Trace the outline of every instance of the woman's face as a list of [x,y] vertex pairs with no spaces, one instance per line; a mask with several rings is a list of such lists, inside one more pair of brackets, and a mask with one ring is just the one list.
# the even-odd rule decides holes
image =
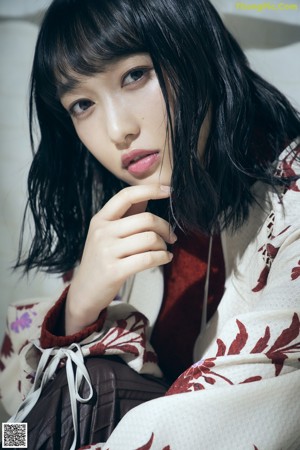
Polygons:
[[[170,141],[167,135],[167,117],[165,104],[151,59],[148,54],[134,54],[117,60],[108,64],[103,72],[92,76],[80,77],[77,86],[70,88],[67,84],[62,90],[60,98],[63,106],[70,114],[77,133],[82,142],[98,161],[117,177],[130,185],[145,184],[158,184],[170,185],[172,172],[172,153]],[[200,148],[204,146],[204,140],[200,135]]]
[[161,91],[150,57],[146,54],[137,54],[122,58],[108,64],[102,73],[87,77],[81,77],[77,86],[61,96],[61,101],[65,109],[69,111],[78,136],[83,143],[99,162],[117,177],[130,185],[158,183],[170,185],[172,170],[172,157],[166,132],[167,122],[165,103]]

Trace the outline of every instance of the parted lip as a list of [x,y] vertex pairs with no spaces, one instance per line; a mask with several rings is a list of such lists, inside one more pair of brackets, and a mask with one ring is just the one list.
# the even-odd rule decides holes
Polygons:
[[137,158],[141,158],[159,152],[159,150],[151,150],[139,149],[135,149],[127,153],[122,155],[121,157],[122,167],[124,168],[128,168],[129,165]]

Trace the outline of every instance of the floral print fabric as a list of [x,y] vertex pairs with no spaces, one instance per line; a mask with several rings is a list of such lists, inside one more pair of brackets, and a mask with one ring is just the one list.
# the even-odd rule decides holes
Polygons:
[[[186,448],[190,450],[273,449],[299,449],[300,434],[300,214],[300,180],[276,194],[262,183],[256,183],[254,190],[257,202],[252,209],[247,223],[233,235],[227,234],[222,237],[227,277],[225,292],[217,311],[196,343],[194,351],[195,363],[176,380],[165,397],[148,402],[133,409],[123,418],[106,443],[96,443],[85,448],[108,450],[168,449],[179,450]],[[85,339],[81,344],[82,352],[91,353],[119,352],[127,363],[137,371],[159,374],[152,349],[148,345],[147,321],[142,314],[128,304],[119,303],[108,308],[108,314],[102,330]],[[42,307],[38,304],[30,310],[19,310],[18,315],[11,313],[8,323],[9,334],[6,338],[2,360],[2,372],[6,378],[15,371],[18,375],[23,395],[28,391],[39,357],[39,350],[32,342],[39,337],[39,327],[50,304]],[[300,174],[300,146],[294,143],[283,152],[276,170],[279,176],[292,173]],[[10,342],[12,336],[19,339],[18,344]]]

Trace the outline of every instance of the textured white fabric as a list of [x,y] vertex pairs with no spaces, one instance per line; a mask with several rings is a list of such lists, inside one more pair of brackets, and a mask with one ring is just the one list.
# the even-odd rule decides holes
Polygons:
[[[192,392],[156,399],[139,406],[130,411],[120,423],[106,444],[100,449],[121,450],[131,450],[145,447],[154,450],[180,450],[184,449],[195,450],[252,450],[256,448],[260,450],[286,450],[290,449],[299,450],[300,436],[300,405],[299,398],[300,380],[299,371],[286,374],[283,379],[274,378],[256,383],[252,383],[204,391]],[[152,445],[145,446],[153,437]]]
[[[254,190],[257,202],[252,207],[248,220],[240,230],[233,234],[226,233],[222,237],[226,268],[226,289],[217,311],[209,323],[203,335],[197,340],[194,351],[195,363],[177,379],[165,397],[148,402],[132,410],[124,417],[102,449],[119,450],[148,449],[155,450],[208,449],[299,450],[300,436],[300,261],[300,179],[287,189],[282,188],[276,193],[262,183],[256,183]],[[83,354],[119,354],[132,368],[141,373],[158,374],[151,350],[145,341],[147,320],[141,312],[137,312],[138,298],[142,298],[143,292],[137,292],[134,300],[135,308],[130,304],[136,278],[123,293],[122,302],[113,303],[108,309],[108,316],[101,331],[85,339],[81,344]],[[1,394],[13,403],[13,391],[20,383],[23,394],[29,391],[38,365],[39,355],[35,350],[32,341],[38,337],[40,324],[47,308],[38,304],[36,309],[23,306],[11,308],[7,331],[11,346],[6,345],[2,361],[2,387],[10,385],[8,397],[3,390]],[[278,176],[300,174],[300,147],[295,142],[283,152],[275,169]],[[148,287],[161,276],[160,271],[149,271],[147,283]],[[24,314],[15,318],[19,310]]]
[[[120,450],[144,449],[159,450],[203,449],[218,450],[266,450],[299,450],[300,446],[300,236],[300,181],[278,196],[259,183],[255,187],[257,197],[261,201],[252,210],[247,225],[236,235],[223,236],[223,244],[228,256],[232,251],[236,257],[228,257],[226,292],[215,315],[210,323],[205,336],[196,343],[195,358],[200,359],[177,380],[169,391],[169,396],[148,402],[135,408],[126,415],[101,449]],[[300,173],[299,165],[289,147],[283,154],[277,173]]]

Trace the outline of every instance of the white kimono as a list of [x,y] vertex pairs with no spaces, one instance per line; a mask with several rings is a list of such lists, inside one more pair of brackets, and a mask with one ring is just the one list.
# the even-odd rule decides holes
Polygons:
[[[280,188],[276,194],[265,184],[258,182],[252,188],[258,203],[253,204],[247,221],[236,233],[223,232],[222,239],[226,272],[225,292],[216,312],[195,343],[194,364],[177,379],[165,396],[140,405],[125,415],[106,443],[97,443],[87,448],[111,450],[203,450],[261,450],[300,449],[300,179],[287,188]],[[44,316],[54,301],[37,302],[31,307],[24,310],[24,305],[12,305],[8,313],[8,328],[1,363],[1,389],[2,401],[10,413],[14,413],[23,397],[31,390],[16,419],[22,420],[38,397],[40,380],[44,383],[52,376],[62,358],[75,361],[79,379],[88,377],[83,364],[83,357],[92,354],[118,354],[134,369],[141,373],[161,374],[148,339],[160,308],[163,292],[163,278],[161,269],[157,268],[138,274],[124,287],[120,300],[110,304],[102,330],[68,348],[39,349],[40,327]],[[281,155],[277,168],[278,176],[300,175],[300,149],[299,140],[292,143]],[[51,355],[51,363],[46,365]]]

